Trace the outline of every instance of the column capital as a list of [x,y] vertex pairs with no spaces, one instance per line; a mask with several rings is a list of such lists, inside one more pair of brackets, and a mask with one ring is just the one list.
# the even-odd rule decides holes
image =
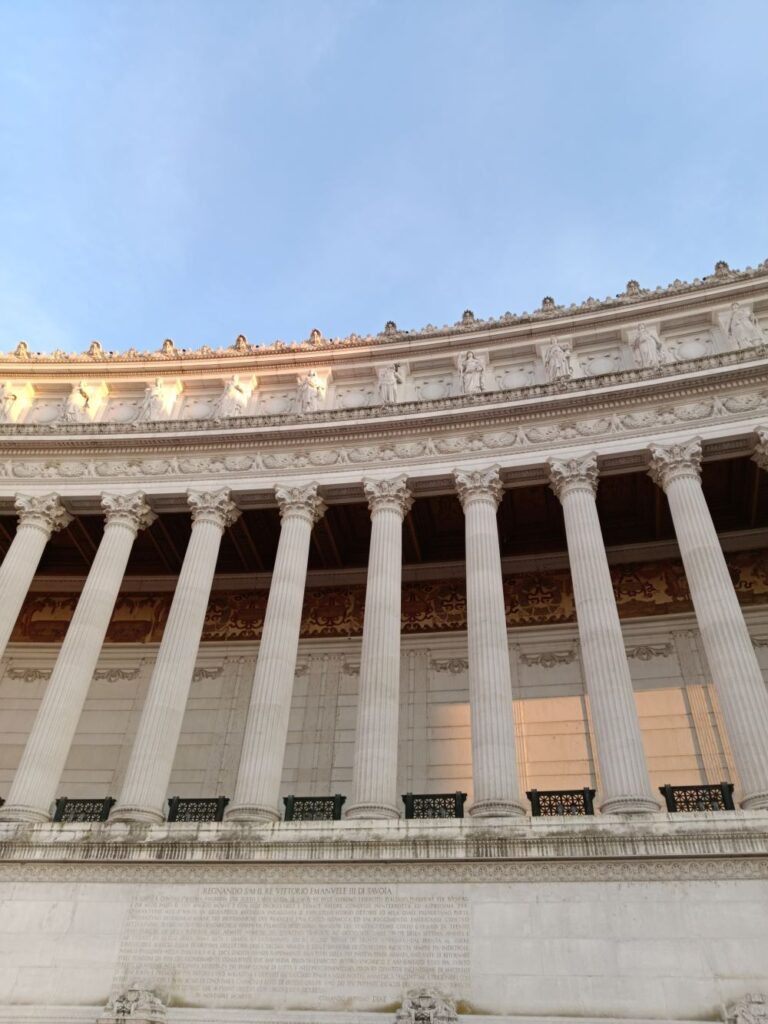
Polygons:
[[193,524],[200,522],[208,522],[216,526],[223,531],[233,524],[239,517],[241,513],[230,497],[230,491],[227,487],[217,491],[189,491],[187,495],[187,502],[190,507]]
[[550,486],[558,498],[562,502],[566,495],[575,491],[587,491],[594,496],[596,494],[599,475],[596,453],[591,453],[583,457],[564,460],[548,459]]
[[687,442],[676,444],[666,445],[650,444],[649,449],[650,453],[649,474],[655,483],[665,491],[670,483],[676,479],[685,478],[700,480],[702,453],[700,438],[694,438]]
[[30,495],[16,494],[14,505],[19,516],[19,526],[29,526],[43,531],[48,537],[64,528],[72,521],[72,517],[62,505],[60,497],[54,493],[43,495]]
[[122,526],[132,531],[135,536],[140,530],[148,527],[155,521],[157,517],[145,500],[144,492],[135,492],[128,494],[101,494],[101,505],[104,510],[107,526],[117,525]]
[[367,478],[363,478],[363,488],[368,501],[369,509],[372,515],[382,511],[393,511],[398,513],[402,520],[409,511],[413,503],[412,496],[406,485],[407,481],[407,476],[403,474],[390,479],[382,480]]
[[470,469],[464,470],[454,469],[453,474],[459,500],[464,509],[470,501],[479,500],[492,502],[494,507],[498,507],[503,495],[503,486],[499,474],[500,468],[497,464],[483,469]]
[[757,440],[752,458],[758,465],[762,469],[768,471],[768,425],[762,425],[755,428],[755,433]]
[[295,516],[308,520],[313,527],[323,516],[327,506],[317,493],[318,485],[315,481],[308,484],[295,486],[278,485],[274,488],[281,520],[289,516]]

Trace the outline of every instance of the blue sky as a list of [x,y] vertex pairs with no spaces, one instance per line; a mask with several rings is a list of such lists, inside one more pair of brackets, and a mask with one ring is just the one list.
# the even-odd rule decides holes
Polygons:
[[167,335],[183,346],[230,344],[241,331],[253,342],[301,339],[316,325],[328,336],[379,331],[389,318],[405,329],[456,321],[467,306],[482,317],[535,308],[546,293],[563,303],[617,293],[631,276],[646,286],[708,274],[718,258],[740,267],[768,258],[768,1],[654,0],[217,0],[0,0],[0,351],[25,337],[36,350],[82,350],[96,337],[108,348],[156,348]]

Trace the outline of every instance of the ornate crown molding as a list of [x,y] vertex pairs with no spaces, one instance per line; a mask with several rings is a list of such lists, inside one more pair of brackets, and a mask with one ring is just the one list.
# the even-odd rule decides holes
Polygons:
[[192,523],[203,522],[208,522],[218,527],[223,531],[233,524],[240,516],[240,511],[230,497],[230,491],[227,487],[218,491],[188,491],[187,502],[191,509]]
[[599,475],[596,454],[592,453],[583,457],[567,460],[549,459],[549,482],[552,489],[561,502],[567,494],[577,490],[585,490],[595,496]]
[[673,444],[666,446],[655,444],[649,446],[650,455],[649,474],[656,484],[666,490],[672,481],[683,478],[700,479],[702,455],[701,442],[697,437],[685,443]]
[[453,474],[458,496],[464,510],[470,502],[475,500],[490,501],[496,509],[502,498],[504,489],[499,474],[501,469],[497,464],[485,469],[466,470],[454,469]]
[[316,481],[302,486],[276,486],[275,493],[281,519],[295,515],[308,519],[312,526],[321,519],[325,512],[327,507],[317,493],[318,487]]
[[19,526],[35,528],[41,530],[49,537],[54,533],[66,528],[73,518],[64,508],[58,495],[51,493],[43,496],[17,495],[14,504],[19,516]]
[[372,515],[385,511],[394,511],[403,519],[413,505],[413,498],[406,485],[407,479],[406,475],[402,474],[387,480],[380,480],[368,478],[363,478],[363,488],[368,501],[369,509]]
[[101,498],[101,504],[105,514],[107,526],[119,525],[130,530],[135,534],[140,530],[150,526],[155,520],[157,516],[146,502],[144,493],[140,491],[130,494],[103,494]]

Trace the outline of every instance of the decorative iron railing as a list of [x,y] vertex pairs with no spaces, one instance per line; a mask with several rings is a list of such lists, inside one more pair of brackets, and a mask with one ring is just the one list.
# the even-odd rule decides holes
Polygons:
[[595,790],[586,787],[580,790],[550,791],[540,791],[534,789],[525,793],[532,806],[532,816],[589,816],[594,815],[594,803]]
[[346,799],[344,795],[336,794],[332,796],[316,797],[302,797],[291,795],[284,797],[285,812],[284,821],[307,821],[340,820],[342,807]]
[[182,798],[178,797],[169,798],[168,822],[222,822],[225,808],[229,802],[229,798],[221,796],[214,798]]
[[461,792],[446,794],[419,794],[407,793],[401,796],[405,806],[405,819],[464,818],[464,803],[466,799],[466,794]]
[[109,797],[101,799],[71,799],[64,796],[56,800],[53,822],[102,822],[107,820],[110,811],[115,802],[114,798]]
[[733,799],[733,784],[725,782],[715,785],[685,786],[677,786],[665,785],[659,789],[665,799],[667,809],[670,813],[693,811],[735,810]]

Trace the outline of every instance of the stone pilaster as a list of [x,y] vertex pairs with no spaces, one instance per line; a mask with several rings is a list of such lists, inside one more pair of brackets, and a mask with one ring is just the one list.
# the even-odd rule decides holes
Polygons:
[[240,515],[227,488],[214,492],[189,492],[187,501],[192,511],[192,530],[149,686],[120,797],[110,816],[111,821],[161,822],[165,819],[164,806],[196,661],[223,531]]
[[0,810],[0,820],[47,821],[50,811],[77,727],[101,650],[133,544],[139,530],[151,524],[156,517],[144,500],[143,492],[133,494],[104,495],[101,502],[105,512],[105,530],[61,648],[5,804]]
[[36,496],[18,494],[15,500],[15,507],[18,513],[18,524],[16,533],[0,569],[0,659],[2,657],[45,548],[52,534],[66,527],[72,520],[56,494],[49,494]]
[[650,475],[666,494],[704,649],[740,778],[743,794],[742,807],[754,809],[768,809],[768,694],[701,485],[700,475],[701,445],[697,438],[683,444],[651,445]]
[[509,652],[496,510],[504,492],[497,466],[481,470],[453,471],[465,518],[468,652],[474,799],[469,814],[479,817],[525,815],[527,811],[520,798],[515,742]]
[[650,813],[660,809],[651,790],[630,674],[596,504],[598,472],[596,456],[562,461],[550,459],[550,485],[562,503],[586,687],[594,729],[602,786],[602,813]]
[[363,483],[370,510],[372,526],[367,578],[353,777],[353,802],[346,812],[346,817],[378,819],[399,817],[397,793],[402,559],[402,522],[412,504],[412,498],[406,486],[406,477],[402,475],[390,480],[365,479]]
[[317,485],[312,483],[304,486],[277,486],[276,492],[281,518],[281,530],[253,683],[234,799],[226,815],[228,820],[276,821],[282,818],[278,803],[294,682],[310,542],[312,528],[325,512],[325,505],[317,493]]

